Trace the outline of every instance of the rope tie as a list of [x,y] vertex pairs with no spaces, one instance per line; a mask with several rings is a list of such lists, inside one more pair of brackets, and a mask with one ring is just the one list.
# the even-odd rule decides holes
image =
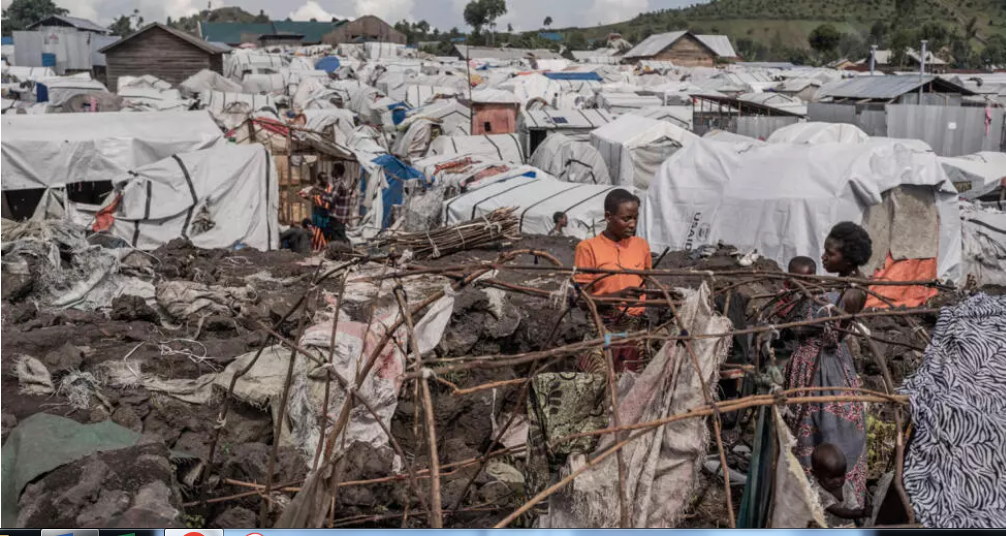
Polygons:
[[425,232],[432,249],[432,258],[436,259],[440,257],[440,252],[438,247],[436,243],[432,238],[428,228]]
[[464,236],[461,232],[459,227],[455,227],[454,229],[459,236],[461,240],[462,244],[462,249],[466,248],[465,247],[465,241]]

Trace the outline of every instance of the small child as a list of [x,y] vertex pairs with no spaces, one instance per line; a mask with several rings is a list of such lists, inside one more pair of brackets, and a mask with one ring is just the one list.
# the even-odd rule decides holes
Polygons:
[[858,520],[868,517],[869,507],[861,507],[857,499],[855,489],[851,482],[846,479],[847,463],[844,452],[836,445],[832,443],[822,443],[815,448],[812,455],[812,476],[810,480],[811,487],[817,492],[822,506],[825,511],[825,517],[829,527],[839,527],[848,525],[850,520]]
[[[803,256],[797,256],[790,260],[788,267],[788,273],[796,275],[815,275],[817,268],[816,262],[809,257]],[[785,281],[783,293],[786,293],[779,301],[774,311],[775,316],[785,319],[789,316],[798,300],[795,294],[786,292],[792,290],[792,286],[789,281]]]

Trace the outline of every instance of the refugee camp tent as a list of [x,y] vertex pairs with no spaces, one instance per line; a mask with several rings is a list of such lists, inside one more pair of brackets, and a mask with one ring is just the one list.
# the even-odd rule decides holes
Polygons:
[[[108,230],[135,248],[147,250],[155,249],[176,238],[186,238],[199,248],[231,248],[242,245],[265,251],[277,248],[279,240],[278,213],[279,188],[273,160],[266,148],[257,144],[238,145],[222,144],[200,151],[179,153],[118,175],[112,181],[118,195],[110,195],[105,205],[107,216],[115,218]],[[98,225],[106,223],[99,216]]]
[[516,164],[512,162],[507,162],[483,155],[469,154],[465,155],[449,154],[431,155],[422,158],[413,160],[412,165],[429,177],[433,177],[438,185],[448,190],[455,189],[461,192],[470,191],[513,176],[531,174],[537,175],[541,170],[529,165]]
[[606,163],[596,148],[585,141],[580,141],[560,133],[556,133],[548,136],[532,155],[529,163],[533,166],[539,168],[562,181],[570,182],[596,184],[612,184]]
[[993,194],[1006,187],[1006,153],[998,152],[980,152],[975,154],[957,157],[940,157],[939,159],[948,175],[963,199],[974,200]]
[[[664,247],[692,250],[706,244],[727,243],[745,252],[756,251],[784,267],[792,257],[802,255],[816,257],[823,251],[823,241],[834,224],[843,221],[862,222],[872,228],[875,255],[897,259],[936,259],[930,279],[937,276],[956,280],[960,274],[961,250],[961,230],[957,196],[935,155],[915,153],[898,144],[768,144],[757,148],[697,139],[665,162],[649,190],[642,210],[640,231],[656,251]],[[892,191],[904,189],[904,198],[914,209],[896,214],[876,209],[888,206]],[[872,223],[864,222],[871,207],[875,207],[871,215]]]
[[666,121],[676,125],[687,130],[691,130],[693,126],[693,106],[689,105],[687,106],[662,106],[632,110],[628,113],[661,121]]
[[464,155],[469,154],[483,155],[492,158],[496,158],[502,161],[514,163],[525,163],[524,153],[516,134],[501,134],[499,135],[450,136],[439,137],[432,142],[429,148],[429,155],[452,154]]
[[1006,286],[1006,212],[990,207],[980,207],[974,204],[963,202],[961,206],[962,237],[963,241],[962,252],[962,281],[972,280],[977,286],[994,285]]
[[244,93],[227,93],[211,90],[200,94],[199,99],[203,108],[208,111],[221,127],[227,130],[233,129],[243,123],[256,112],[265,111],[278,115],[278,109],[273,98],[268,95],[255,95]]
[[541,109],[539,110],[523,110],[518,121],[518,134],[522,142],[526,155],[533,154],[546,137],[555,134],[562,134],[578,141],[589,141],[589,132],[612,121],[614,116],[603,110],[563,110]]
[[863,131],[854,125],[842,123],[804,122],[786,126],[774,131],[766,140],[770,143],[794,144],[849,143],[863,143],[869,140],[869,136]]
[[432,186],[423,173],[406,164],[394,156],[385,154],[377,157],[371,162],[380,168],[380,174],[365,174],[361,186],[362,191],[368,191],[367,181],[374,180],[379,181],[378,189],[380,194],[373,204],[371,209],[380,219],[380,229],[388,228],[394,221],[394,207],[402,205],[405,200],[405,187],[407,182],[416,181],[423,186]]
[[204,69],[188,78],[179,85],[179,89],[188,95],[195,96],[207,91],[215,91],[227,93],[239,93],[243,90],[240,84],[208,69]]
[[519,219],[519,232],[526,234],[546,235],[554,228],[553,213],[564,212],[568,217],[567,236],[583,239],[594,237],[605,229],[603,203],[605,195],[616,187],[612,186],[563,182],[541,173],[535,176],[519,175],[495,182],[473,191],[454,197],[444,203],[444,222],[450,224],[478,218],[499,208],[518,207],[515,214]]
[[422,118],[441,124],[443,130],[446,135],[470,135],[471,127],[471,109],[461,104],[456,100],[449,99],[435,101],[430,104],[408,111],[406,118],[400,126],[408,126],[409,122]]
[[453,86],[440,86],[418,85],[408,85],[405,92],[404,101],[414,108],[428,104],[439,98],[448,97],[456,97],[464,95],[465,92],[461,89]]
[[766,145],[766,142],[751,137],[738,134],[727,131],[716,129],[709,131],[702,136],[705,139],[726,143],[730,143],[743,144],[750,147],[762,146]]
[[647,189],[662,163],[682,147],[699,138],[692,133],[668,122],[627,114],[591,132],[590,142],[601,154],[607,164],[612,183],[621,186],[633,186],[642,190]]
[[639,95],[635,93],[624,93],[604,92],[597,95],[597,106],[615,115],[626,113],[637,109],[658,107],[664,105],[663,101],[660,97],[649,95]]
[[535,73],[521,76],[517,76],[498,85],[497,89],[505,90],[512,93],[517,96],[522,106],[526,106],[529,101],[539,99],[550,105],[554,103],[556,97],[561,93],[562,89],[558,82],[540,74]]
[[402,129],[405,123],[400,126],[398,134],[391,151],[395,155],[401,158],[409,160],[425,156],[433,139],[437,136],[442,135],[441,125],[424,118],[416,118],[415,120],[409,121],[406,128]]
[[180,153],[202,150],[226,143],[219,129],[206,111],[188,112],[114,112],[99,114],[61,114],[34,116],[6,115],[2,117],[3,132],[2,147],[2,187],[3,191],[37,188],[52,188],[80,182],[108,181],[128,171]]

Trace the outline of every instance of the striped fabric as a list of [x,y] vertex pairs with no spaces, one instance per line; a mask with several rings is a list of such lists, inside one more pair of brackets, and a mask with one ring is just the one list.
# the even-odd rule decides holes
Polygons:
[[311,227],[312,234],[311,243],[312,251],[317,252],[323,251],[327,245],[327,241],[321,229],[315,226]]
[[979,294],[956,306],[943,309],[920,368],[906,383],[903,390],[910,396],[910,408],[914,432],[905,458],[904,485],[918,518],[928,528],[1000,528],[1006,526],[1006,379],[1006,296],[990,296]]

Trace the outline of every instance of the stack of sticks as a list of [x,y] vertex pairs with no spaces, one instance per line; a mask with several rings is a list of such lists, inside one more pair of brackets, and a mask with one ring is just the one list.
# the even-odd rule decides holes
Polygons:
[[517,208],[500,208],[480,218],[424,232],[406,233],[392,235],[379,239],[377,246],[382,247],[393,248],[400,251],[411,250],[415,259],[437,258],[457,252],[482,247],[504,245],[520,238],[518,227],[520,222],[514,214]]

